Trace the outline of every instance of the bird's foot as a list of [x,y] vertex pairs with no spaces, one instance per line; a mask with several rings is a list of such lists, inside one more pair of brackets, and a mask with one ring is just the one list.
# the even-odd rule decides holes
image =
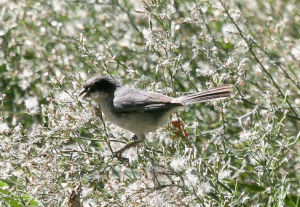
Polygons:
[[143,137],[139,139],[138,138],[136,135],[133,137],[134,141],[127,144],[122,148],[118,150],[115,153],[114,151],[114,156],[120,160],[120,161],[124,161],[124,159],[125,159],[129,160],[126,158],[122,157],[122,153],[127,150],[131,148],[136,146],[144,140],[144,137]]
[[128,158],[122,157],[122,154],[124,151],[122,147],[121,149],[114,152],[114,157],[116,157],[119,161],[123,162],[127,162],[130,160]]

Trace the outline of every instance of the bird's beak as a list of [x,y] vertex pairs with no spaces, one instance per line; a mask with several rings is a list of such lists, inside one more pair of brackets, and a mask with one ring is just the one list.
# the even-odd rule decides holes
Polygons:
[[89,92],[87,88],[84,88],[80,91],[79,96],[83,96],[81,97],[84,98],[88,96],[89,94]]

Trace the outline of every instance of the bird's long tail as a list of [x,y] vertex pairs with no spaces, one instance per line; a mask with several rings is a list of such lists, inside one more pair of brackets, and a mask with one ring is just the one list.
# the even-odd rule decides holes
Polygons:
[[199,92],[194,93],[180,97],[177,98],[176,103],[177,101],[185,105],[188,105],[203,102],[218,100],[226,98],[231,96],[232,92],[232,85],[225,85],[223,86]]

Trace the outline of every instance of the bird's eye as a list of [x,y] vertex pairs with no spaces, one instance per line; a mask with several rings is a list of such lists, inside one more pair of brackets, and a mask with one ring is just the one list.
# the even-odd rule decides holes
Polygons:
[[89,90],[89,92],[94,92],[99,91],[99,88],[95,87],[90,87]]

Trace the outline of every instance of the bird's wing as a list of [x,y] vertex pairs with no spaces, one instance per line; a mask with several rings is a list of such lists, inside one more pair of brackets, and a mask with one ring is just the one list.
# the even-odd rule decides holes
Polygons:
[[152,92],[148,92],[139,90],[122,87],[116,90],[113,102],[116,114],[117,113],[121,113],[142,112],[149,112],[158,110],[163,109],[169,109],[175,107],[182,106],[182,104],[177,102],[172,102],[173,98],[164,95]]

